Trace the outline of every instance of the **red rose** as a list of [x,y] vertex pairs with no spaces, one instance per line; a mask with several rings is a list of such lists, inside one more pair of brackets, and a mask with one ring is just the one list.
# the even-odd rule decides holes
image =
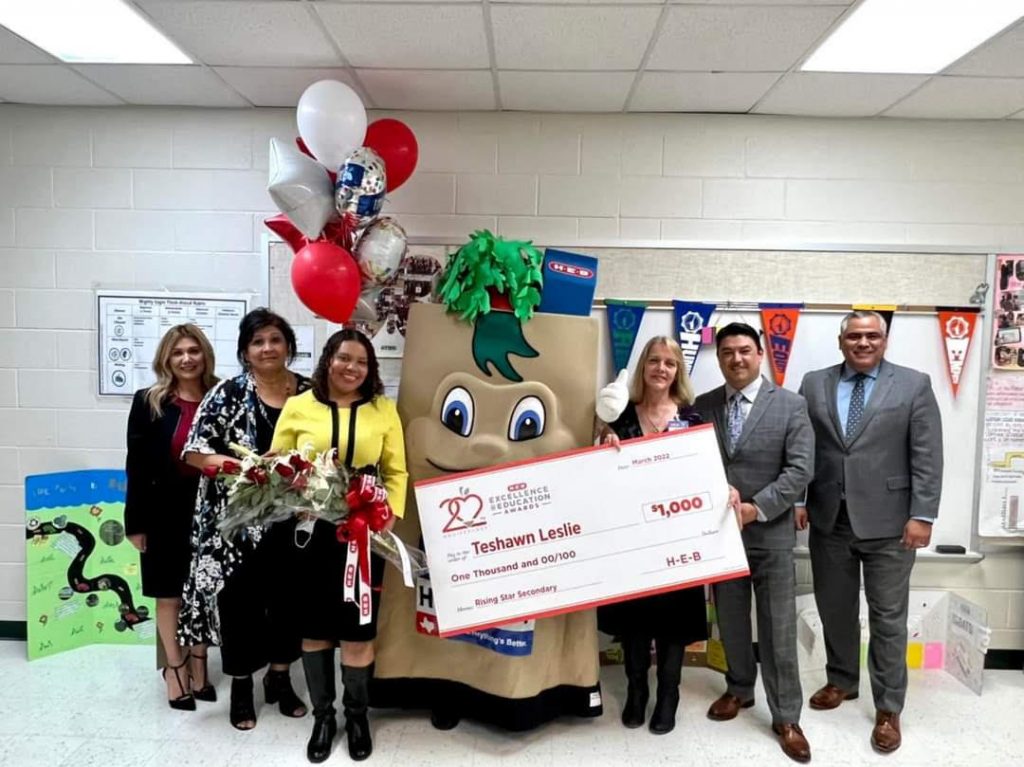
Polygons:
[[220,471],[219,467],[214,465],[210,465],[202,468],[202,474],[210,478],[215,478],[219,475]]
[[283,463],[276,463],[274,466],[274,471],[282,477],[287,479],[295,475],[296,471],[295,469],[288,465]]
[[290,487],[295,490],[298,491],[304,490],[308,485],[308,479],[306,475],[302,474],[296,474],[290,483]]
[[293,454],[289,459],[289,463],[292,468],[299,472],[305,472],[312,468],[312,463],[304,459],[298,454]]
[[265,469],[257,466],[250,469],[245,473],[247,479],[257,485],[264,485],[269,482],[269,478]]
[[229,459],[223,462],[221,469],[223,473],[235,475],[241,473],[241,464]]

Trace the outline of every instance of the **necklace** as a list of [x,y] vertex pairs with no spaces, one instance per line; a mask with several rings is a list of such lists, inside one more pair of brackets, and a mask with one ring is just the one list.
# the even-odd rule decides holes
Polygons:
[[272,381],[263,380],[256,376],[254,376],[256,387],[263,392],[283,394],[287,399],[293,392],[293,377],[286,371],[283,377],[277,381]]
[[669,420],[671,420],[674,415],[674,411],[668,415],[660,425],[653,420],[647,413],[642,411],[640,407],[637,407],[637,412],[640,417],[641,423],[645,421],[648,428],[651,433],[658,433],[663,432],[666,428]]

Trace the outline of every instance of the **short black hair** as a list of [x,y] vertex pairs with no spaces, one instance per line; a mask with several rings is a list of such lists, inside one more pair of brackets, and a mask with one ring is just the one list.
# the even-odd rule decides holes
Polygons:
[[754,342],[758,351],[763,351],[760,338],[760,333],[751,326],[745,323],[739,322],[732,322],[719,329],[716,334],[716,352],[723,339],[733,336],[746,336],[751,338]]
[[362,344],[367,356],[367,375],[358,390],[362,399],[369,401],[384,392],[384,386],[379,371],[379,364],[373,345],[368,337],[354,328],[343,328],[330,336],[324,346],[316,368],[312,377],[312,388],[315,396],[320,402],[330,403],[329,370],[332,359],[342,344],[347,341],[354,341]]
[[290,364],[295,358],[297,350],[297,343],[294,331],[288,322],[281,316],[264,307],[257,307],[244,316],[240,322],[236,356],[239,363],[243,369],[249,369],[245,354],[256,333],[261,330],[268,327],[274,327],[280,330],[286,341],[288,352],[287,362]]

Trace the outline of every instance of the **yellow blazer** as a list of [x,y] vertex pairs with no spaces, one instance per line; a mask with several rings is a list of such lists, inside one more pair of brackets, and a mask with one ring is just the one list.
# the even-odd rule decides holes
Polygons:
[[287,400],[276,425],[271,448],[276,453],[294,449],[321,453],[333,447],[337,449],[339,460],[354,469],[375,465],[387,491],[388,502],[397,517],[403,517],[406,499],[407,475],[403,430],[394,401],[380,395],[370,400],[359,400],[347,408],[318,401],[311,390]]

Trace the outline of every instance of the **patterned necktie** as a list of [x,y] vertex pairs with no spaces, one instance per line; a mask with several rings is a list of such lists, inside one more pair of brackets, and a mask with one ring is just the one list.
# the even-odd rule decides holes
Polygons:
[[742,404],[745,398],[741,392],[735,392],[730,399],[730,405],[728,413],[728,422],[729,444],[730,450],[734,450],[743,429],[744,419]]
[[850,399],[845,433],[846,439],[850,439],[855,432],[863,415],[865,404],[865,380],[867,376],[863,373],[859,373],[854,376],[854,385]]

